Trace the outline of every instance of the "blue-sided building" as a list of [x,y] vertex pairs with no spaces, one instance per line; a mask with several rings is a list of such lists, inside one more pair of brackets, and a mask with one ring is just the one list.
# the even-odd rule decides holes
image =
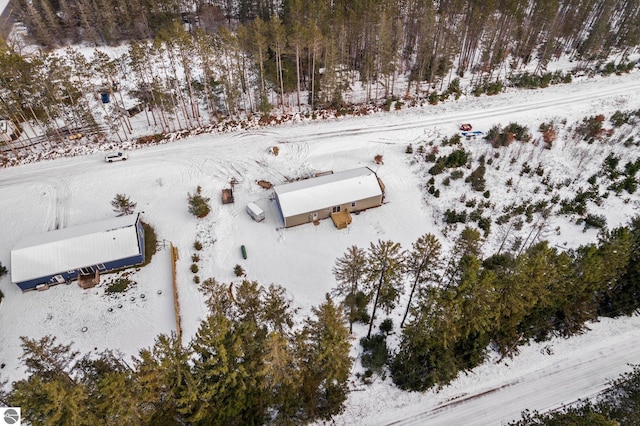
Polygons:
[[139,265],[144,263],[144,231],[138,214],[114,218],[87,224],[66,228],[24,238],[11,250],[11,271],[12,281],[24,291],[34,290],[42,287],[71,281],[77,279],[79,275],[87,276]]

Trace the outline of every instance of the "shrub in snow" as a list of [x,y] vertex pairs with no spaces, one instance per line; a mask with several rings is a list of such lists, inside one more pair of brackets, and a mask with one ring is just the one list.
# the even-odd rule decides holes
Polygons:
[[453,170],[450,175],[451,179],[456,180],[461,178],[464,176],[464,172],[461,170]]
[[391,318],[385,318],[387,319],[383,320],[379,327],[381,333],[387,334],[388,335],[393,329],[393,322]]
[[442,145],[443,147],[447,146],[452,145],[461,145],[461,139],[462,141],[460,134],[456,134],[452,136],[450,137],[452,138],[443,138],[441,146]]
[[606,227],[606,218],[604,215],[600,215],[588,214],[584,219],[583,224],[584,222],[584,229],[585,231],[590,228],[594,228],[601,229]]
[[245,273],[245,272],[242,266],[238,264],[236,264],[234,268],[234,273],[236,277],[240,277],[244,275]]
[[447,209],[444,214],[444,218],[446,223],[448,224],[461,223],[466,223],[467,219],[467,212],[464,210],[458,212],[455,210]]
[[201,242],[197,240],[196,240],[193,245],[194,249],[199,251],[202,250],[203,247]]
[[526,142],[530,141],[532,139],[527,126],[523,126],[517,123],[511,123],[503,129],[500,125],[496,125],[491,128],[485,137],[486,140],[491,143],[494,148],[502,147],[510,145],[515,140]]
[[128,215],[133,213],[137,204],[137,203],[130,201],[129,197],[124,194],[117,194],[111,202],[111,206],[113,207],[114,212],[119,213],[119,215]]
[[485,239],[490,233],[491,223],[491,221],[490,217],[482,217],[477,221],[479,229],[483,230]]
[[384,367],[387,363],[389,356],[389,352],[388,350],[385,336],[380,333],[369,338],[363,337],[360,342],[363,348],[363,352],[361,356],[361,362],[363,367],[377,374],[383,373]]
[[115,280],[112,284],[107,287],[106,292],[109,293],[117,293],[126,291],[127,289],[132,283],[129,279],[122,277],[120,277]]
[[205,217],[209,214],[210,210],[209,203],[210,199],[202,196],[201,193],[201,188],[202,187],[198,186],[195,194],[188,194],[189,210],[190,213],[199,218]]
[[145,265],[149,264],[153,256],[157,250],[157,237],[154,228],[145,222],[141,222],[143,227],[144,233],[145,257]]
[[610,120],[611,124],[615,127],[620,127],[625,124],[629,123],[631,117],[631,113],[627,112],[623,112],[619,110],[618,110],[611,116]]
[[476,191],[481,192],[485,190],[485,184],[486,184],[484,176],[486,171],[485,165],[480,165],[475,169],[465,181],[470,182],[473,190]]
[[578,138],[582,138],[582,140],[593,142],[595,140],[600,140],[608,132],[603,127],[603,123],[605,119],[604,115],[600,114],[598,115],[584,118],[582,122],[575,127],[574,133]]
[[199,270],[199,268],[197,264],[193,263],[190,268],[193,273],[197,273]]
[[531,172],[531,168],[528,164],[527,162],[524,162],[521,169],[520,174],[520,176],[523,176],[525,174],[530,174]]
[[459,167],[464,166],[467,162],[470,154],[463,149],[458,149],[446,156],[438,157],[434,166],[429,169],[428,173],[432,175],[436,175],[442,173],[445,169]]

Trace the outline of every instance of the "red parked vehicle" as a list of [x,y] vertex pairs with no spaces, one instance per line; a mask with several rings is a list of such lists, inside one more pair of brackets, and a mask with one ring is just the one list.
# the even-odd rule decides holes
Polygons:
[[472,129],[472,125],[467,123],[460,125],[460,130],[463,131],[471,131]]

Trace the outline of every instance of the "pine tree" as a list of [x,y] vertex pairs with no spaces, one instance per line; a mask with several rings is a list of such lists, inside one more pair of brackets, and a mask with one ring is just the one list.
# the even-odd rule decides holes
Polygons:
[[599,309],[600,313],[607,316],[630,315],[638,309],[640,298],[640,216],[636,216],[630,222],[627,227],[614,230],[609,234],[605,233],[601,239],[600,248],[603,258],[603,267],[606,281],[604,293],[600,294]]
[[282,60],[286,43],[286,30],[282,24],[282,20],[275,14],[268,23],[268,34],[270,42],[270,48],[274,51],[276,64],[276,80],[278,84],[280,95],[280,107],[283,112],[285,108],[284,95],[283,67]]
[[324,302],[317,308],[311,308],[315,318],[308,319],[298,339],[297,347],[302,363],[300,387],[300,396],[308,420],[320,419],[329,420],[332,416],[341,412],[348,393],[347,384],[352,364],[352,360],[349,355],[350,349],[349,332],[345,324],[345,319],[342,311],[327,294]]
[[129,197],[124,194],[117,194],[111,202],[112,207],[114,212],[119,213],[119,216],[125,215],[129,215],[133,213],[137,204],[137,203],[130,201]]
[[189,389],[182,394],[180,401],[184,407],[183,413],[188,423],[223,424],[249,422],[249,418],[243,417],[243,412],[251,407],[247,401],[248,382],[251,378],[245,367],[245,354],[243,350],[242,336],[234,331],[234,326],[231,320],[220,312],[216,312],[202,322],[192,344],[193,354],[193,374],[195,386]]
[[471,369],[483,362],[487,346],[489,345],[491,333],[495,325],[496,311],[496,275],[491,271],[483,270],[481,261],[475,256],[464,256],[459,266],[461,270],[460,279],[455,289],[450,289],[445,293],[454,294],[452,302],[454,307],[450,314],[457,315],[454,319],[454,325],[458,338],[455,343],[455,352],[460,368],[465,369]]
[[57,376],[46,379],[38,374],[33,374],[28,378],[16,382],[9,397],[10,406],[21,406],[21,415],[23,420],[31,424],[46,425],[72,424],[77,425],[87,425],[97,424],[101,421],[88,409],[88,393],[85,386],[74,381],[70,381],[62,375]]
[[89,409],[89,393],[87,387],[78,380],[76,368],[79,352],[71,350],[71,345],[57,345],[55,337],[46,336],[38,340],[21,337],[23,352],[21,359],[29,378],[16,381],[8,398],[10,405],[22,407],[22,415],[24,419],[34,424],[72,424],[85,425],[94,424],[99,420]]
[[50,336],[45,336],[38,340],[25,337],[21,337],[21,345],[23,350],[23,354],[20,358],[26,369],[26,373],[30,375],[37,375],[46,380],[59,375],[66,376],[70,381],[72,378],[72,370],[80,352],[71,350],[71,345],[56,344],[56,337]]
[[358,312],[357,297],[358,293],[361,292],[360,285],[365,273],[366,259],[366,254],[364,250],[354,245],[349,247],[344,255],[336,260],[336,265],[332,270],[338,284],[333,293],[334,295],[343,297],[343,304],[346,308],[349,321],[349,330],[352,334],[353,324],[362,315]]
[[456,377],[460,368],[451,342],[457,340],[456,332],[453,328],[447,307],[447,295],[443,289],[432,287],[419,295],[418,302],[414,310],[415,314],[402,330],[398,347],[389,365],[393,382],[402,389],[414,391],[424,391],[435,385],[444,385]]
[[466,256],[476,257],[480,257],[481,245],[481,237],[478,230],[466,226],[455,241],[447,266],[445,268],[442,279],[444,285],[449,286],[456,285],[460,277],[460,264]]
[[291,327],[294,325],[290,303],[286,296],[286,289],[280,286],[270,284],[268,288],[262,294],[263,298],[262,319],[270,329],[284,336],[289,336]]
[[142,424],[173,424],[185,422],[185,413],[190,413],[190,402],[185,395],[194,395],[195,383],[190,367],[191,351],[183,346],[175,333],[169,335],[162,334],[156,337],[154,345],[150,348],[141,350],[133,362],[135,374],[135,395],[141,410]]
[[210,208],[209,203],[210,199],[201,195],[201,188],[199,185],[196,190],[195,194],[188,194],[189,212],[198,218],[203,218],[207,216],[210,212]]
[[272,423],[277,424],[286,424],[295,422],[302,405],[299,396],[298,389],[301,383],[300,360],[296,356],[292,341],[276,330],[268,335],[264,344],[263,362],[260,369],[257,373],[263,380],[262,385],[264,389],[269,395],[270,406],[269,411],[273,413]]
[[365,275],[365,282],[368,288],[370,298],[374,299],[373,310],[368,331],[367,338],[371,338],[371,333],[377,310],[378,304],[389,312],[395,305],[400,296],[403,292],[404,264],[404,256],[399,243],[378,240],[377,244],[371,243],[367,255]]
[[114,424],[119,422],[133,425],[141,424],[142,413],[136,393],[137,385],[133,371],[122,359],[122,354],[117,354],[109,349],[99,354],[85,354],[77,365],[77,369],[81,371],[81,380],[88,390],[88,401],[89,409],[94,416],[109,424]]
[[407,255],[407,259],[406,264],[407,272],[413,279],[407,307],[400,326],[403,327],[406,319],[410,310],[412,301],[415,291],[420,289],[425,284],[435,280],[440,263],[441,249],[441,245],[438,239],[432,234],[425,234],[413,243],[412,249]]

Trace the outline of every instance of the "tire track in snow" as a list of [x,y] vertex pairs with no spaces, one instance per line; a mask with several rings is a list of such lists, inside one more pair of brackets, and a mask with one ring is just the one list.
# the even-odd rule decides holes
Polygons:
[[45,224],[45,229],[48,231],[58,230],[66,227],[68,220],[68,209],[71,198],[71,191],[69,185],[65,182],[59,179],[46,179],[44,183],[48,186],[47,193],[50,199],[47,209],[47,214]]
[[495,117],[531,111],[555,108],[591,100],[600,100],[617,96],[640,92],[640,83],[622,85],[618,87],[582,92],[556,99],[549,100],[547,99],[531,101],[524,101],[516,105],[512,105],[490,108],[485,111],[470,110],[459,112],[436,115],[423,119],[400,123],[389,123],[377,126],[373,125],[361,128],[334,130],[323,132],[321,131],[305,139],[315,141],[342,135],[349,136],[363,135],[373,133],[389,132],[447,124],[457,123],[461,121],[474,121],[479,119]]
[[[323,131],[314,127],[314,134],[301,136],[307,142],[314,142],[337,136],[353,136],[422,128],[495,117],[536,110],[557,108],[590,100],[595,101],[622,95],[628,96],[632,93],[640,93],[640,82],[624,83],[619,85],[595,90],[586,89],[575,94],[569,94],[563,97],[549,100],[544,98],[545,90],[553,90],[553,88],[543,89],[538,93],[533,93],[542,99],[530,101],[523,99],[517,105],[497,106],[480,111],[481,105],[476,107],[460,103],[460,111],[452,112],[445,111],[422,119],[415,119],[415,115],[406,118],[409,122],[388,123],[336,130]],[[48,176],[62,178],[68,175],[70,168],[77,168],[77,164],[59,164],[52,161],[50,165],[41,165],[36,169],[6,169],[0,175],[0,186],[11,186],[17,183],[30,182],[34,176],[46,172]],[[255,131],[251,130],[228,134],[223,137],[229,142],[255,137],[261,138],[277,136],[278,132],[268,131]],[[177,157],[186,150],[195,151],[210,145],[210,141],[203,140],[186,147],[173,147],[169,144],[164,146],[168,154]],[[144,157],[157,162],[160,158],[159,151]],[[200,160],[201,156],[194,155],[193,161]],[[424,109],[424,114],[429,114],[429,109]],[[300,127],[301,131],[305,131],[307,127]],[[403,119],[400,115],[394,119]],[[501,95],[496,95],[497,102]],[[397,143],[407,143],[403,140]],[[574,90],[581,90],[578,86]],[[520,93],[529,93],[524,90]],[[288,142],[278,142],[284,144]]]
[[504,383],[488,388],[482,388],[458,398],[446,401],[425,411],[394,421],[379,424],[399,426],[404,425],[449,425],[453,424],[476,425],[500,424],[519,418],[519,413],[526,408],[544,412],[587,398],[593,397],[608,388],[609,380],[615,379],[621,371],[630,371],[629,363],[637,363],[640,358],[640,333],[636,330],[630,330],[618,336],[611,342],[600,341],[559,357],[550,357],[549,362],[531,371],[524,371]]

